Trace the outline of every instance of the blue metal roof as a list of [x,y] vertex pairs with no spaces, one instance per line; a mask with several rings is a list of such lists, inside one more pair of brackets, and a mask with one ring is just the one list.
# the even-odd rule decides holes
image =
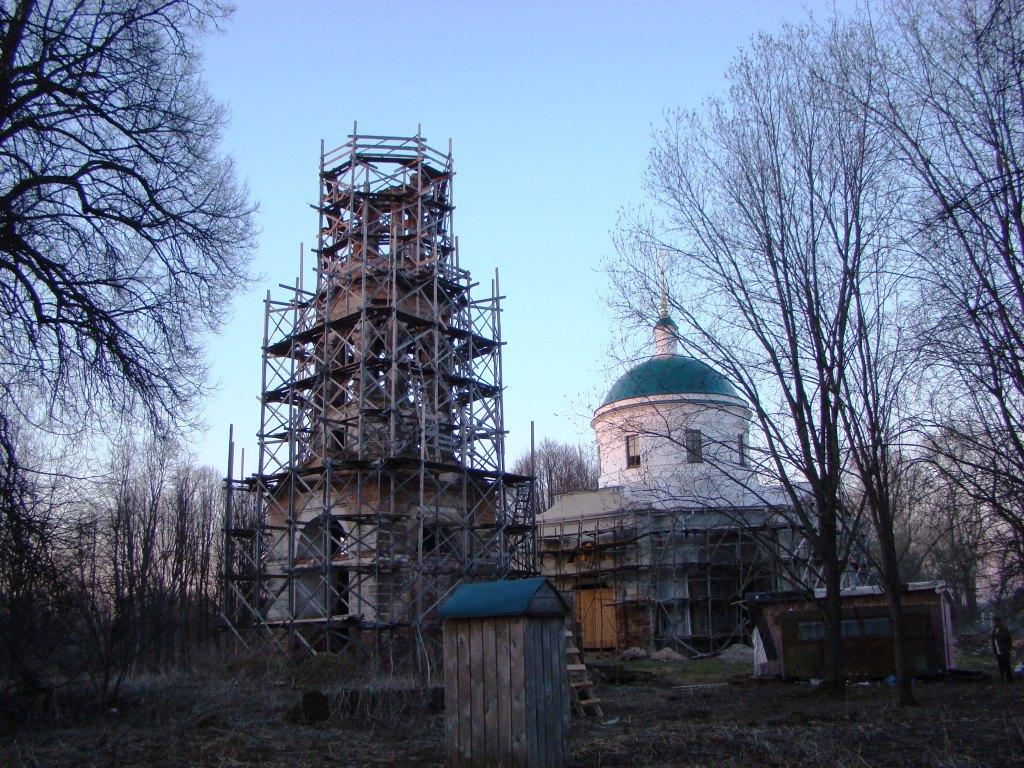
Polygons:
[[554,595],[561,602],[563,614],[566,608],[556,590],[542,577],[537,578],[470,583],[460,585],[438,611],[439,618],[446,619],[527,615],[533,612],[530,609],[531,603],[540,591]]

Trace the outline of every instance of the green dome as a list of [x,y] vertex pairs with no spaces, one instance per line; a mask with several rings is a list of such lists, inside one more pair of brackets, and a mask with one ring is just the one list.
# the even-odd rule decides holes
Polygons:
[[610,390],[602,405],[635,398],[674,394],[720,395],[738,398],[738,394],[730,382],[722,375],[700,360],[678,355],[664,357],[654,357],[637,365],[617,380]]

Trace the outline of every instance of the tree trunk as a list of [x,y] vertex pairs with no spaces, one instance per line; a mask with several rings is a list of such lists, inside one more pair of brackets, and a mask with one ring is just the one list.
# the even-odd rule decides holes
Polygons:
[[913,695],[902,610],[902,603],[899,584],[888,583],[886,591],[892,632],[894,660],[899,692],[898,703],[902,706],[915,706],[917,703]]
[[975,570],[972,568],[968,577],[964,579],[964,589],[965,601],[963,622],[973,626],[977,620],[978,616],[977,584]]
[[823,613],[825,634],[824,641],[825,648],[824,669],[824,688],[830,695],[841,696],[845,691],[845,663],[842,637],[841,578],[839,570],[832,564],[827,564],[823,567],[826,594],[821,604]]
[[913,694],[902,609],[902,582],[899,571],[899,561],[893,531],[893,516],[891,508],[877,510],[878,518],[874,521],[879,540],[882,576],[882,580],[889,610],[890,621],[893,643],[894,664],[899,688],[899,705],[904,706],[912,706],[916,704]]

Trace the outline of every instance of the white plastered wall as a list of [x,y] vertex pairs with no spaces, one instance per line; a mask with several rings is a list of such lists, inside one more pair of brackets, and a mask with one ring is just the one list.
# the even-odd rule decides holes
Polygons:
[[[633,500],[650,502],[653,506],[742,506],[757,502],[749,490],[753,485],[751,470],[739,463],[739,440],[742,433],[746,444],[750,412],[740,399],[726,396],[665,395],[631,399],[608,404],[598,409],[592,422],[597,441],[600,466],[599,487],[621,486]],[[686,430],[698,430],[702,437],[702,462],[688,463],[685,436]],[[639,435],[641,461],[638,467],[627,467],[626,436]]]

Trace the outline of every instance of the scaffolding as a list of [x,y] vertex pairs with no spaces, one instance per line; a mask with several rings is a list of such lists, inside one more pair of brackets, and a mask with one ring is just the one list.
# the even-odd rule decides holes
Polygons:
[[436,607],[464,580],[513,578],[537,572],[531,478],[505,472],[500,313],[501,301],[497,270],[486,298],[471,297],[471,274],[460,266],[457,240],[452,236],[452,154],[432,149],[422,137],[361,136],[355,129],[345,144],[329,151],[321,145],[318,243],[315,253],[315,285],[307,290],[300,275],[283,300],[266,295],[258,471],[252,477],[235,479],[230,447],[225,539],[225,619],[237,639],[261,637],[286,649],[315,653],[349,647],[372,648],[390,658],[436,653]]
[[786,529],[768,510],[754,509],[741,511],[626,509],[538,521],[539,556],[543,573],[560,589],[574,592],[576,616],[583,646],[590,651],[615,651],[635,646],[652,652],[667,646],[691,656],[716,653],[733,643],[749,640],[750,629],[742,601],[746,592],[771,591],[789,583],[779,549],[769,543]]

